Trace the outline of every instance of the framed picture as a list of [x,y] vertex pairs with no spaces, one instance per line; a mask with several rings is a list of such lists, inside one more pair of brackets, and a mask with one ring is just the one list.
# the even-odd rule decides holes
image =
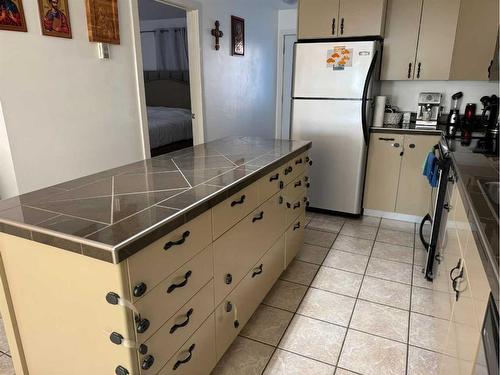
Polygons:
[[113,44],[120,44],[118,9],[117,0],[86,0],[87,26],[88,26],[89,40],[92,42],[99,42]]
[[235,16],[231,16],[231,35],[232,55],[244,56],[245,48],[245,36],[244,19]]
[[27,31],[27,27],[23,7],[22,0],[0,0],[0,30],[5,30],[25,32]]
[[43,35],[66,38],[72,38],[68,1],[69,0],[38,0],[39,9],[42,32]]

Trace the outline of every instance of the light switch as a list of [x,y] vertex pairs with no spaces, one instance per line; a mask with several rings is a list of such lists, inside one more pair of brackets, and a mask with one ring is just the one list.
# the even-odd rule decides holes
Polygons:
[[110,59],[110,45],[106,43],[97,43],[98,51],[98,55],[99,59]]

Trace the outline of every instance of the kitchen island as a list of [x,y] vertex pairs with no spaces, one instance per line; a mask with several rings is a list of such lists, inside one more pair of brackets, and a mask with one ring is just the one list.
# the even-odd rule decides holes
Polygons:
[[304,228],[310,142],[304,142],[243,137],[232,137],[200,145],[78,179],[0,202],[0,306],[17,374],[208,374],[243,327],[268,291],[302,246]]

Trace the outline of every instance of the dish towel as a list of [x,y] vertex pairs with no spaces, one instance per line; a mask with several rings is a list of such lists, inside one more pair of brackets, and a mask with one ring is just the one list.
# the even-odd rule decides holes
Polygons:
[[435,188],[438,186],[439,178],[439,174],[438,169],[439,171],[438,160],[432,150],[427,156],[424,163],[423,168],[423,175],[426,176],[431,187]]

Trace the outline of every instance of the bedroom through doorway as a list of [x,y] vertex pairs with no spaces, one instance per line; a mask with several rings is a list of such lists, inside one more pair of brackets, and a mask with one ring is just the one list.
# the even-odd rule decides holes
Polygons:
[[185,9],[173,6],[154,0],[139,0],[139,15],[144,83],[151,156],[156,156],[175,151],[193,145],[193,119],[191,103],[187,21]]

